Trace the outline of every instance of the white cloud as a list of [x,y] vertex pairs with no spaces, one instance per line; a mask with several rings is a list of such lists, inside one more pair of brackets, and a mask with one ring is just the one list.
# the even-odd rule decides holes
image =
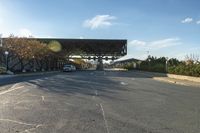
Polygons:
[[189,23],[193,22],[193,18],[187,17],[189,18],[185,18],[185,19],[180,22],[182,23]]
[[200,20],[199,20],[195,23],[200,24]]
[[20,28],[18,35],[18,36],[23,37],[28,37],[33,36],[33,35],[30,30],[29,30],[25,28],[21,29]]
[[95,18],[89,19],[84,21],[83,26],[91,29],[95,29],[99,28],[106,27],[113,25],[112,21],[116,19],[116,18],[115,16],[105,15],[98,15],[94,17]]
[[130,47],[132,47],[141,50],[153,50],[160,49],[168,47],[177,46],[175,45],[180,45],[181,43],[179,38],[168,38],[166,39],[153,41],[149,42],[137,40],[130,41],[129,43]]
[[166,39],[160,40],[151,42],[150,45],[151,48],[157,49],[169,47],[174,46],[182,44],[181,43],[179,38],[168,38]]
[[4,24],[3,23],[3,20],[4,19],[0,18],[0,25]]
[[132,46],[140,46],[138,47],[142,46],[146,46],[146,42],[138,40],[132,40],[129,44]]

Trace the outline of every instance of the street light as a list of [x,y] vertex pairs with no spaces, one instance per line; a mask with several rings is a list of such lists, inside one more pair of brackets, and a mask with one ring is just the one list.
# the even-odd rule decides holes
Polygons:
[[36,72],[35,65],[35,56],[31,57],[33,58],[33,71]]
[[0,33],[0,47],[4,46],[3,45],[2,33],[1,35]]
[[166,70],[166,74],[168,71],[168,57],[166,57],[166,64],[165,62]]
[[6,71],[8,71],[8,58],[9,52],[8,51],[4,51],[6,52],[4,53],[6,57]]
[[151,60],[152,59],[148,58],[148,69],[150,72],[150,64]]

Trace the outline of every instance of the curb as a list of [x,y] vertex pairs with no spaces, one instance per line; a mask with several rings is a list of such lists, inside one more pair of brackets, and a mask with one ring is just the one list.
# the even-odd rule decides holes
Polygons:
[[16,74],[16,76],[33,76],[40,75],[51,74],[61,72],[59,71],[53,71],[49,72],[42,72],[30,73]]
[[33,76],[40,75],[51,74],[61,72],[59,71],[52,71],[50,72],[43,72],[29,73],[16,74],[12,75],[4,75],[0,76],[0,79],[14,77],[27,76]]
[[190,85],[180,82],[172,80],[173,79],[164,79],[157,77],[153,77],[153,79],[160,81],[166,82],[174,84],[182,85],[186,86],[190,86]]
[[[153,79],[158,81],[172,83],[170,84],[175,84],[179,85],[188,86],[200,87],[200,82],[196,82],[193,80],[182,79],[178,78],[183,76],[181,75],[166,74],[162,73],[149,72],[143,71],[135,71],[133,72],[138,72],[140,74]],[[184,76],[182,77],[187,77],[187,78],[190,76]],[[172,77],[168,75],[173,75]],[[195,78],[197,77],[193,77],[191,78]]]
[[189,76],[179,75],[171,74],[167,74],[167,77],[176,79],[189,81],[196,82],[200,83],[200,77],[195,77]]
[[166,77],[179,80],[188,81],[199,83],[200,83],[200,77],[198,77],[187,76],[181,75],[169,74],[165,73],[167,74],[155,72],[140,71],[139,71],[134,71],[137,72],[138,72],[144,75],[151,77]]

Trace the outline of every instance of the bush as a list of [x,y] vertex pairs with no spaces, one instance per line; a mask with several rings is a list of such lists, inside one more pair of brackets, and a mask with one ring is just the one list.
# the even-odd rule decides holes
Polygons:
[[169,73],[173,74],[184,75],[189,76],[193,76],[200,77],[200,64],[192,64],[188,65],[184,64],[180,64],[176,66],[170,66],[168,70]]
[[123,68],[129,70],[133,70],[134,68],[133,67],[133,63],[129,63],[125,65],[124,64]]
[[146,62],[142,62],[139,69],[142,70],[146,71],[159,72],[163,73],[166,72],[165,64],[163,63],[153,63],[149,62],[151,63]]
[[0,67],[0,74],[5,74],[6,72],[6,68],[4,67]]
[[[196,65],[194,62],[190,63],[189,63],[186,61],[181,61],[171,58],[173,59],[168,60],[168,69],[168,73],[174,74],[181,75],[191,76],[200,77],[200,63],[197,62]],[[130,70],[135,69],[146,71],[158,72],[165,73],[166,73],[166,61],[167,59],[164,57],[162,57],[158,58],[149,56],[147,59],[139,63],[137,63],[137,68],[133,68],[133,63],[128,63],[123,65],[123,68]]]

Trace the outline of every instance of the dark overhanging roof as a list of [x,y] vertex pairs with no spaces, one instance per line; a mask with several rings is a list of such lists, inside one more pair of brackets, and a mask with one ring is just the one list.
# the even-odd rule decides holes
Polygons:
[[115,39],[72,39],[54,38],[35,38],[38,40],[45,43],[48,43],[52,41],[57,41],[62,45],[63,49],[71,49],[69,48],[79,49],[85,53],[86,55],[91,56],[99,55],[112,56],[123,56],[127,54],[127,40],[121,39],[123,40]]
[[[47,44],[51,42],[52,41],[57,41],[61,44],[63,49],[69,50],[73,50],[75,49],[80,50],[87,56],[96,56],[100,55],[107,56],[113,56],[118,57],[125,56],[127,53],[127,40],[123,39],[75,39],[57,38],[26,38],[29,39],[35,39]],[[4,37],[3,39],[5,39]]]

